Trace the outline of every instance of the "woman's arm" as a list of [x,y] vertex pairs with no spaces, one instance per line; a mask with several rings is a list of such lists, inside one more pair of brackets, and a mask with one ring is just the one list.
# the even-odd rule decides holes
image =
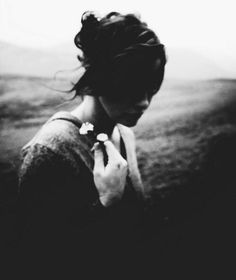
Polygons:
[[25,151],[23,161],[19,173],[19,195],[20,215],[19,225],[22,237],[27,244],[31,243],[31,246],[39,245],[45,247],[45,244],[50,243],[50,247],[58,242],[62,245],[62,239],[69,239],[68,235],[73,239],[79,238],[79,234],[87,227],[91,227],[91,225],[101,221],[104,216],[108,215],[108,210],[101,204],[95,189],[92,188],[79,174],[78,167],[76,173],[69,161],[43,145],[36,144]]
[[[90,183],[85,184],[86,180],[81,176],[75,177],[75,173],[67,160],[46,147],[41,145],[36,144],[28,149],[24,155],[24,159],[19,172],[19,187],[20,207],[21,249],[28,252],[28,255],[38,256],[41,254],[45,254],[54,256],[58,253],[61,258],[67,258],[67,253],[77,257],[82,255],[86,252],[91,252],[109,249],[112,243],[112,248],[121,243],[123,244],[127,231],[123,224],[123,219],[128,213],[124,216],[120,214],[120,206],[122,209],[122,203],[116,203],[106,207],[102,203],[100,199],[100,194],[103,194],[106,201],[111,200],[118,200],[114,197],[113,189],[119,193],[118,202],[124,190],[125,177],[121,180],[119,170],[122,166],[117,163],[121,160],[116,153],[117,158],[112,161],[105,167],[101,166],[97,161],[95,169],[95,173],[100,186],[90,186],[94,178],[90,172]],[[113,173],[114,169],[118,168],[118,172]],[[112,184],[108,183],[113,176]],[[101,154],[96,154],[97,160]],[[81,169],[80,176],[85,171]],[[127,167],[125,164],[123,166],[126,171]],[[99,152],[99,148],[95,153]],[[96,170],[100,166],[100,170]]]

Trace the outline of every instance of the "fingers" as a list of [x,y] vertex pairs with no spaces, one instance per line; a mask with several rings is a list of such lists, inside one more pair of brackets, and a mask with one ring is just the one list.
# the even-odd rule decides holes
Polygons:
[[100,143],[95,143],[94,146],[94,172],[103,172],[105,167],[104,166],[104,157],[103,152],[99,144]]
[[111,161],[109,160],[113,161],[121,158],[121,156],[117,149],[116,148],[111,141],[107,140],[109,141],[105,141],[104,143],[105,149],[107,153],[108,157],[108,161]]
[[111,163],[115,163],[113,164],[120,163],[124,163],[125,165],[126,161],[125,160],[118,151],[115,147],[111,141],[105,141],[104,144],[106,151],[106,152],[108,156],[108,162]]
[[[127,162],[121,155],[115,147],[111,141],[108,140],[102,143],[95,143],[94,148],[94,173],[97,173],[104,174],[106,169],[113,168],[118,168],[118,169],[127,167]],[[105,156],[107,156],[108,160],[107,165],[105,162],[104,164]],[[104,145],[105,149],[105,152],[104,149],[101,145]]]

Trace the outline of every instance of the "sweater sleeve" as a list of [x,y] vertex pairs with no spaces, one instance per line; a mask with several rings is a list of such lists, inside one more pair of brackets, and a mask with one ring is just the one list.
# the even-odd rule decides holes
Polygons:
[[66,160],[47,147],[39,144],[36,144],[23,151],[23,160],[19,172],[19,196],[27,208],[33,210],[41,214],[44,209],[59,213],[57,208],[63,208],[63,201],[65,201],[65,188],[67,188],[67,179],[69,175],[70,169]]
[[84,178],[84,171],[83,167],[79,165],[80,170],[74,171],[73,167],[69,160],[56,153],[49,148],[39,144],[35,144],[26,149],[23,155],[23,161],[19,173],[20,220],[21,234],[22,237],[20,242],[22,250],[28,250],[28,255],[35,255],[34,256],[45,253],[54,257],[59,250],[58,256],[72,255],[81,256],[87,252],[91,252],[109,250],[115,247],[118,249],[127,240],[128,232],[133,232],[133,225],[138,217],[136,211],[136,205],[133,209],[133,201],[129,199],[129,195],[124,195],[124,199],[118,204],[108,208],[103,207],[99,202],[95,187],[92,184],[93,179],[91,174]]
[[[96,195],[92,194],[87,201],[88,193],[83,197],[83,182],[73,180],[75,176],[73,168],[68,160],[57,154],[49,148],[39,144],[35,144],[23,152],[23,161],[19,173],[19,183],[20,229],[23,239],[23,244],[30,248],[45,248],[45,246],[52,248],[63,244],[66,246],[65,240],[70,240],[73,244],[75,240],[80,240],[79,236],[87,229],[92,227],[103,219],[102,217],[107,215],[107,209],[97,202]],[[77,173],[77,180],[79,177]]]

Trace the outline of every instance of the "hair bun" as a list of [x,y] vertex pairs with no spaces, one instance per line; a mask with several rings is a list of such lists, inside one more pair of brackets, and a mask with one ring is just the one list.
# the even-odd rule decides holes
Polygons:
[[100,19],[98,16],[96,16],[94,12],[90,11],[87,11],[83,13],[81,19],[82,26],[83,25],[94,25],[98,24],[98,23]]
[[98,27],[100,19],[94,12],[90,11],[85,11],[82,15],[81,19],[82,27],[78,34],[75,36],[74,41],[75,45],[83,51],[86,56],[91,57],[94,49],[94,39],[97,32]]

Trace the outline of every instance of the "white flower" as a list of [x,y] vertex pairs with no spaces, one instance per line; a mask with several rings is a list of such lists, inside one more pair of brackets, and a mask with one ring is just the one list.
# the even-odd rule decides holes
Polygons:
[[101,134],[98,134],[96,138],[97,138],[98,141],[103,142],[107,141],[108,139],[108,135],[104,133],[99,133]]
[[86,123],[83,123],[80,129],[79,130],[79,131],[81,135],[85,135],[88,134],[89,131],[93,131],[94,129],[94,125],[88,122],[84,122]]

